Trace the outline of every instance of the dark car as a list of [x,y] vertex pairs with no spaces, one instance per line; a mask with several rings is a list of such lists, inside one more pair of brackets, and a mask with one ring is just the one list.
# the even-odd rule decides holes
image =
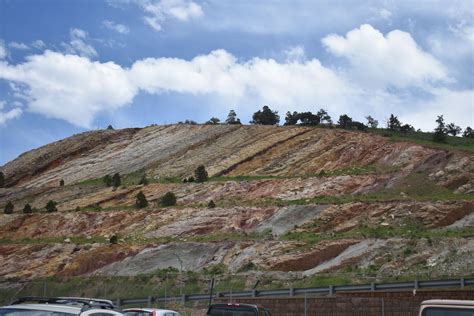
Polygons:
[[206,316],[271,316],[270,312],[264,308],[260,306],[252,304],[229,303],[230,304],[212,304],[207,311]]

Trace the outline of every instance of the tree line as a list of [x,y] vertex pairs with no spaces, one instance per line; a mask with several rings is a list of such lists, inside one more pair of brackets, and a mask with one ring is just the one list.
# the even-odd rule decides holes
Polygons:
[[[314,114],[310,111],[303,112],[289,111],[286,113],[284,126],[292,125],[313,126],[337,127],[345,129],[362,130],[375,129],[379,128],[379,121],[369,115],[365,117],[366,121],[365,123],[354,120],[346,114],[340,115],[335,125],[332,119],[326,110],[322,108]],[[446,135],[456,136],[460,136],[468,138],[474,138],[474,132],[472,128],[468,126],[463,132],[459,126],[454,123],[445,124],[443,114],[436,119],[437,126],[434,131],[433,140],[437,142],[446,142]],[[280,122],[280,117],[277,111],[272,110],[268,106],[264,106],[252,115],[252,120],[248,123],[256,125],[278,125]],[[416,131],[421,132],[421,130],[417,130],[411,125],[400,121],[397,116],[391,114],[387,120],[386,127],[389,130],[403,133],[414,132]],[[223,124],[242,124],[235,111],[231,109],[226,119]],[[214,125],[221,124],[220,119],[213,117],[203,124]],[[191,120],[187,120],[183,122],[179,122],[179,124],[197,124],[197,122]]]

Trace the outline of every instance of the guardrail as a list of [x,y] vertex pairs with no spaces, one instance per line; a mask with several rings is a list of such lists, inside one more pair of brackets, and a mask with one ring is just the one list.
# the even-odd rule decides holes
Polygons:
[[[373,291],[384,290],[428,289],[447,288],[463,288],[467,286],[474,286],[474,279],[470,278],[459,278],[461,279],[437,280],[428,280],[424,281],[418,280],[407,282],[379,283],[374,283],[359,285],[339,285],[335,286],[331,285],[324,287],[302,288],[291,288],[271,290],[247,290],[235,292],[218,292],[212,295],[212,299],[221,298],[245,298],[268,297],[291,297],[301,295],[313,294],[322,295],[333,295],[339,292]],[[142,299],[116,299],[117,306],[136,304],[140,304],[150,306],[155,303],[180,302],[184,303],[191,301],[202,301],[210,299],[210,294],[192,294],[187,295],[164,297],[158,297],[152,296]]]

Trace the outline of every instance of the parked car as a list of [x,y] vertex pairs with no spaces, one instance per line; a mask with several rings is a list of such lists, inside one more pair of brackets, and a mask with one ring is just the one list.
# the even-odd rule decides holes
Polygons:
[[127,309],[124,309],[122,313],[126,316],[182,316],[178,312],[171,310],[162,309],[146,308],[131,308]]
[[46,297],[22,297],[13,301],[10,305],[6,306],[0,307],[0,316],[71,316],[76,315],[89,316],[117,316],[122,315],[121,310],[116,307],[112,302],[108,300],[89,298],[65,297],[54,297],[50,298]]
[[252,304],[229,303],[227,304],[212,304],[207,311],[206,316],[271,316],[270,312],[264,308],[260,306]]
[[421,303],[419,315],[422,316],[474,316],[474,300],[426,300]]

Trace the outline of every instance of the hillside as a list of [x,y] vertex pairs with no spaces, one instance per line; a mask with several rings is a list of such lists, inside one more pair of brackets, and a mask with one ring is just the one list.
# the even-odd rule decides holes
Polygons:
[[[279,278],[287,277],[282,272],[294,271],[300,278],[311,278],[321,273],[336,272],[385,277],[408,274],[463,275],[474,273],[474,153],[467,151],[439,149],[362,132],[295,126],[290,127],[213,125],[188,125],[184,124],[133,129],[93,131],[73,136],[26,153],[0,168],[6,177],[7,188],[0,189],[0,208],[11,202],[15,205],[14,214],[0,214],[0,277],[27,279],[55,276],[130,276],[155,273],[169,267],[180,268],[175,254],[181,257],[185,271],[202,271],[218,267],[219,273],[270,273]],[[211,180],[204,183],[182,183],[182,179],[192,175],[199,164],[206,167]],[[116,173],[122,174],[122,186],[115,190],[103,184],[102,177]],[[162,207],[157,202],[168,191],[174,192],[179,200],[176,206]],[[135,208],[135,195],[142,190],[150,205],[142,209]],[[44,208],[49,199],[57,202],[58,213],[46,213]],[[21,214],[26,202],[37,211],[31,214]],[[145,186],[136,184],[144,174],[151,183]],[[119,236],[119,244],[109,244],[111,235]],[[206,207],[211,199],[217,204],[216,208]],[[58,186],[61,179],[65,181],[65,186]]]

